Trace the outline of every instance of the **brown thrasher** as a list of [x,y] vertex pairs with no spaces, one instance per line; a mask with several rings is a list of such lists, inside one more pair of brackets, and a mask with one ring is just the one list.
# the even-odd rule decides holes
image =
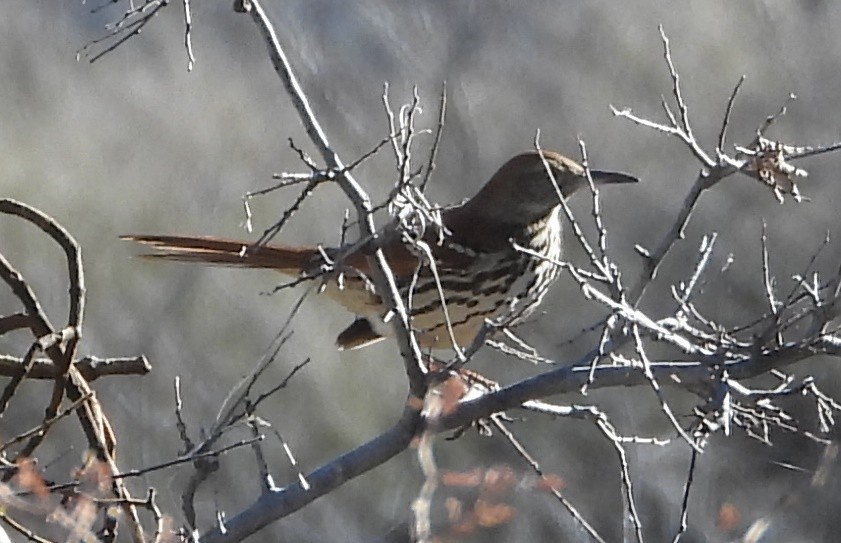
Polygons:
[[[563,196],[568,197],[588,183],[584,168],[574,161],[557,153],[532,151],[517,155],[504,164],[474,197],[464,203],[442,210],[442,220],[446,233],[442,241],[432,234],[425,239],[436,262],[437,280],[419,252],[402,242],[396,232],[386,232],[380,244],[409,310],[411,325],[421,347],[444,348],[469,345],[487,319],[500,324],[510,324],[526,317],[541,301],[559,271],[557,264],[562,252],[562,228],[559,197],[546,169],[548,164]],[[384,322],[385,309],[370,279],[370,269],[366,255],[371,253],[370,243],[350,253],[339,249],[269,245],[256,246],[246,242],[207,237],[152,235],[130,235],[123,238],[155,247],[159,252],[141,256],[158,259],[276,270],[291,276],[313,275],[326,264],[324,255],[336,262],[327,275],[325,291],[331,298],[359,317],[337,337],[339,349],[353,349],[376,342],[391,334],[391,326]],[[594,184],[637,182],[634,177],[621,173],[590,170]]]

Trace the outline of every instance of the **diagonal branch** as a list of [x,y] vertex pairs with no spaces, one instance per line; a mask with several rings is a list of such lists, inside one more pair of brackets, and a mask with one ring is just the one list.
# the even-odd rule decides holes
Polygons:
[[384,255],[378,246],[379,237],[373,217],[371,200],[362,187],[345,167],[340,157],[331,147],[326,135],[316,117],[284,51],[278,39],[274,28],[258,0],[239,0],[236,5],[239,10],[249,12],[266,43],[272,63],[297,111],[305,130],[330,170],[337,172],[336,180],[356,210],[362,238],[369,238],[376,249],[369,257],[372,265],[374,282],[385,306],[391,309],[396,317],[393,325],[409,381],[410,393],[416,398],[424,398],[426,391],[426,379],[419,345],[410,330],[408,315],[399,293],[394,276]]

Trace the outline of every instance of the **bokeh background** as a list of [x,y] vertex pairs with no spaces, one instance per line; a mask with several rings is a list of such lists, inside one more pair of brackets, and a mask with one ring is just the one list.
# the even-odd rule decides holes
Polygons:
[[[155,369],[150,376],[106,379],[94,385],[118,432],[121,467],[143,467],[175,457],[181,446],[174,423],[172,380],[181,375],[187,422],[195,433],[210,425],[228,391],[264,356],[302,289],[265,296],[279,281],[272,274],[144,263],[129,258],[136,249],[116,239],[122,233],[186,233],[246,237],[241,196],[271,184],[271,173],[302,169],[286,140],[311,149],[251,20],[231,11],[230,2],[193,3],[195,69],[188,74],[180,6],[175,1],[136,38],[92,65],[74,55],[126,9],[122,3],[91,14],[91,3],[7,0],[0,28],[0,195],[20,199],[51,214],[74,234],[83,247],[88,285],[88,308],[81,353],[107,356],[147,354]],[[778,109],[790,92],[799,97],[770,135],[801,145],[841,140],[841,43],[841,5],[827,0],[574,2],[319,0],[264,1],[265,7],[333,144],[347,161],[359,156],[388,134],[380,96],[387,81],[396,107],[409,100],[415,84],[425,106],[421,124],[434,126],[441,83],[447,81],[448,115],[430,199],[444,203],[470,196],[507,157],[531,146],[539,128],[542,145],[578,157],[577,137],[585,139],[593,166],[633,172],[642,184],[602,191],[612,253],[631,284],[640,267],[633,244],[654,247],[670,224],[700,166],[679,142],[612,116],[609,104],[663,120],[659,96],[671,93],[657,25],[668,32],[698,138],[712,151],[728,96],[741,74],[748,76],[733,113],[730,142],[748,143],[761,120]],[[838,156],[803,161],[810,174],[801,189],[811,201],[780,206],[769,192],[745,177],[732,177],[704,198],[644,306],[656,317],[670,309],[669,285],[686,277],[702,235],[715,231],[720,237],[701,304],[710,317],[726,325],[746,322],[765,308],[759,243],[763,222],[767,223],[774,274],[786,291],[828,232],[832,238],[817,267],[830,274],[838,265]],[[405,398],[405,378],[393,343],[349,353],[336,352],[331,340],[353,317],[314,297],[293,322],[294,334],[263,382],[267,388],[308,356],[313,362],[260,411],[288,441],[305,473],[378,434],[397,420]],[[701,459],[691,497],[688,541],[728,541],[762,514],[777,520],[767,541],[831,541],[837,528],[837,491],[779,508],[791,491],[807,484],[821,450],[801,436],[775,435],[773,448],[738,435],[714,438]],[[256,541],[374,541],[405,520],[422,478],[415,457],[409,451],[252,538]],[[610,542],[622,539],[622,505],[616,454],[589,421],[541,419],[531,416],[515,429],[546,470],[564,480],[566,495]],[[650,541],[669,540],[676,529],[689,454],[683,442],[664,447],[628,446],[640,512]],[[34,229],[0,217],[0,249],[31,281],[56,324],[66,313],[65,272],[61,254]],[[570,361],[593,345],[593,337],[567,342],[605,311],[580,297],[571,281],[562,279],[544,305],[546,315],[521,329],[524,336],[554,360]],[[474,537],[483,541],[587,541],[551,497],[523,486],[512,522]],[[672,437],[650,390],[613,389],[556,401],[599,404],[624,435]],[[235,515],[259,490],[251,453],[230,454],[199,496],[203,526],[209,526],[216,507]],[[337,187],[322,186],[280,236],[290,243],[335,243],[346,203]],[[458,470],[507,464],[527,482],[529,469],[502,439],[468,434],[458,441],[435,444],[440,468]],[[74,420],[64,423],[40,455],[53,477],[67,479],[84,452]],[[35,424],[42,414],[47,385],[27,383],[0,425],[4,439]],[[162,508],[180,522],[179,499],[188,470],[175,468],[130,481],[136,493],[158,488]],[[360,168],[356,175],[376,198],[386,193],[396,177],[393,157],[385,150]],[[487,352],[474,367],[504,382],[542,369]],[[253,201],[257,233],[275,220],[296,194],[289,190]],[[797,375],[813,375],[832,393],[838,373],[830,359],[820,358],[794,368]],[[265,447],[278,485],[296,478],[273,437]],[[741,514],[732,532],[717,526],[720,508],[730,502]],[[22,354],[27,341],[19,336],[0,338],[0,352]],[[813,407],[791,404],[804,428],[815,429]],[[695,398],[670,391],[676,412],[689,415]],[[2,291],[0,313],[17,311],[14,298]],[[574,207],[586,218],[586,197]]]

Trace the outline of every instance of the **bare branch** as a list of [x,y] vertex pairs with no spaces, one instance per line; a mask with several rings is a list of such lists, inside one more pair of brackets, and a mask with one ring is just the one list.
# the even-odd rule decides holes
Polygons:
[[[119,47],[132,38],[138,36],[146,25],[164,8],[169,4],[169,0],[144,0],[136,6],[132,2],[119,20],[106,26],[106,30],[111,30],[102,37],[90,41],[75,53],[77,61],[83,56],[93,63]],[[187,26],[185,42],[188,47],[188,55],[191,50],[189,43],[190,22],[188,2],[183,0],[185,5],[185,22]],[[96,54],[90,54],[94,47],[108,42],[112,42]]]
[[546,482],[551,493],[588,535],[595,541],[601,543],[605,543],[606,540],[591,526],[572,503],[561,493],[560,489],[553,485],[542,469],[539,464],[534,458],[516,438],[513,432],[507,428],[499,416],[492,416],[491,421],[520,456],[542,480]]
[[742,75],[733,90],[727,103],[724,116],[719,134],[718,143],[716,147],[716,153],[719,159],[719,161],[724,153],[726,139],[726,135],[736,98],[739,91],[747,76]]
[[192,30],[192,13],[190,0],[182,0],[185,31],[184,32],[184,43],[188,61],[187,70],[188,72],[192,71],[195,63],[195,59],[192,46],[191,34]]
[[[379,239],[373,218],[370,199],[363,189],[346,169],[338,155],[333,151],[323,130],[318,122],[283,50],[272,25],[258,0],[241,3],[242,9],[250,13],[266,43],[271,60],[291,99],[311,140],[321,154],[329,169],[338,172],[336,180],[356,209],[362,238]],[[396,316],[394,328],[409,381],[411,394],[421,399],[426,393],[425,371],[422,364],[420,349],[414,336],[410,331],[408,316],[389,266],[382,251],[378,248],[370,258],[377,290],[387,307],[393,309]]]

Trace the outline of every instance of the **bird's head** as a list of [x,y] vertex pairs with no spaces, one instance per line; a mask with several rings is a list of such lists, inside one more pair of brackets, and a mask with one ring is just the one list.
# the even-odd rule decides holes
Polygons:
[[[474,211],[482,210],[482,215],[507,224],[528,224],[543,218],[560,204],[558,189],[565,198],[570,196],[579,189],[588,186],[584,168],[576,162],[558,153],[550,151],[529,151],[517,155],[504,164],[468,204],[474,206]],[[637,182],[636,178],[622,173],[591,170],[591,176],[595,185]]]

